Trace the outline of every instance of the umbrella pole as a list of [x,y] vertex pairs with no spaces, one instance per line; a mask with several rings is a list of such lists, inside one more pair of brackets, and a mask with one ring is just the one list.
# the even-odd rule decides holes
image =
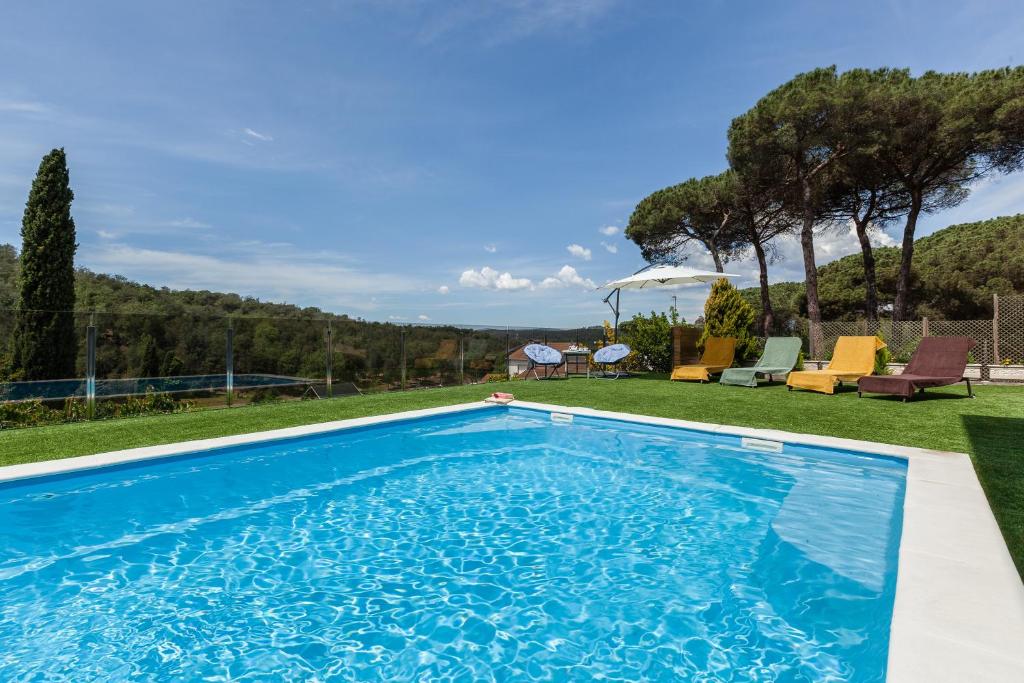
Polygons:
[[[618,287],[603,300],[611,309],[614,315],[614,329],[613,336],[614,338],[613,343],[617,343],[617,332],[619,317],[620,289]],[[615,303],[614,305],[609,301],[614,293],[615,297]]]
[[615,319],[614,324],[614,331],[615,343],[618,343],[618,334],[617,334],[620,311],[620,289],[616,289]]

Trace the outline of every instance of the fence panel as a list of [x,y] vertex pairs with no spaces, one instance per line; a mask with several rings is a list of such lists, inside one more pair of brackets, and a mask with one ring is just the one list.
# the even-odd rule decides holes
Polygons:
[[402,327],[386,323],[367,323],[351,320],[333,320],[332,325],[332,395],[342,395],[354,393],[370,393],[402,389],[405,382],[403,358],[404,331]]
[[994,364],[1010,365],[1024,365],[1024,296],[999,296],[998,300],[998,316],[995,323],[995,328],[998,338],[998,357],[993,360]]
[[[57,402],[69,399],[84,399],[86,395],[86,335],[90,318],[88,314],[4,310],[0,312],[0,339],[5,340],[0,350],[0,365],[5,370],[0,379],[0,402],[16,402],[34,400],[43,400]],[[18,368],[14,360],[16,331],[20,325],[30,325],[35,324],[49,326],[55,320],[55,316],[60,316],[68,331],[66,342],[71,348],[70,352],[75,358],[73,371],[69,373],[50,373],[46,379],[26,375],[25,370]]]
[[461,382],[460,368],[461,364],[461,346],[462,331],[451,327],[407,326],[404,330],[405,336],[407,389],[457,385]]
[[223,404],[226,380],[224,353],[226,338],[223,318],[185,313],[167,315],[98,313],[93,316],[96,331],[95,374],[96,414],[100,417],[114,417],[152,411],[172,411]]
[[326,321],[307,318],[264,318],[239,317],[223,321],[225,330],[230,323],[232,340],[233,401],[262,403],[286,399],[313,399],[325,397],[327,380]]
[[491,328],[467,329],[462,330],[462,382],[468,384],[484,382],[492,377],[501,378],[507,373],[506,352],[506,332],[504,328]]
[[992,333],[993,325],[991,320],[963,320],[959,321],[929,320],[929,336],[955,336],[970,337],[976,341],[976,345],[969,356],[972,363],[989,364],[993,362],[993,340]]

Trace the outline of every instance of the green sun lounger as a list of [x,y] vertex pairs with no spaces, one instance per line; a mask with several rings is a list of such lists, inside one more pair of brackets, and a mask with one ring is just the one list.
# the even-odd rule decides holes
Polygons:
[[764,352],[761,357],[753,367],[729,368],[722,373],[719,383],[740,386],[757,387],[757,374],[783,378],[796,366],[802,343],[801,339],[797,337],[771,337],[766,340]]

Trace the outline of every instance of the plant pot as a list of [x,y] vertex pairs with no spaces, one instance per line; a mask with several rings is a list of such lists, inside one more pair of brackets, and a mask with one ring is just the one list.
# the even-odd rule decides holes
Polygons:
[[1008,381],[1024,381],[1024,365],[1016,364],[1010,365],[989,365],[989,376],[991,380]]
[[964,374],[964,377],[971,379],[981,379],[982,373],[982,364],[967,364]]

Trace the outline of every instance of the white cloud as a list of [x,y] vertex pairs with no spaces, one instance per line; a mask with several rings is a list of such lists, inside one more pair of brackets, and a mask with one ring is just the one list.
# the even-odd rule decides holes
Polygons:
[[407,319],[403,316],[389,315],[387,320],[396,321],[402,321]]
[[255,139],[260,141],[265,142],[273,141],[274,138],[271,135],[258,132],[248,127],[243,129],[243,133],[248,136]]
[[443,285],[438,288],[438,293],[442,295],[446,295],[450,293],[450,289],[447,285]]
[[464,287],[477,287],[486,289],[514,291],[534,288],[531,280],[527,278],[515,278],[508,272],[500,273],[495,269],[485,266],[479,270],[470,269],[463,272],[460,277],[459,284]]
[[497,252],[497,248],[495,244],[489,244],[484,246],[484,250],[488,253],[493,254]]
[[609,226],[605,226],[599,229],[599,233],[609,237],[617,235],[621,233],[621,228],[616,226],[610,225]]
[[[821,266],[848,255],[860,253],[860,246],[853,223],[816,234],[814,240],[816,266]],[[790,281],[803,281],[805,276],[800,242],[798,235],[789,235],[774,241],[777,259],[769,265],[769,277],[771,282]],[[745,276],[735,283],[741,287],[756,286],[758,277],[758,266],[752,254],[725,264],[725,271]],[[873,230],[870,234],[871,241],[874,246],[898,246],[898,242],[887,232],[880,230]],[[710,255],[703,253],[695,254],[686,262],[690,265],[709,270],[715,269]]]
[[113,239],[117,236],[115,233],[102,229],[96,231],[97,236],[103,239]]
[[428,321],[432,319],[428,316],[424,314],[421,314],[418,316],[418,320],[423,321]]
[[202,229],[211,228],[210,224],[196,220],[187,216],[186,218],[167,221],[163,224],[167,227],[175,228],[198,229]]
[[574,257],[587,261],[591,260],[592,254],[590,249],[574,243],[567,247],[567,251]]
[[1012,215],[1024,211],[1024,170],[1006,175],[991,175],[984,178],[972,187],[969,199],[962,204],[949,210],[927,216],[923,216],[917,227],[917,234],[920,236],[953,224],[978,221],[1002,215]]
[[618,246],[607,242],[601,241],[601,244],[605,249],[608,253],[615,254],[618,252]]
[[98,272],[114,273],[150,284],[178,289],[205,289],[215,291],[230,291],[274,301],[291,301],[302,305],[341,306],[372,311],[377,305],[369,297],[382,294],[406,294],[422,290],[422,282],[400,274],[361,270],[340,265],[337,254],[308,254],[287,245],[250,242],[236,244],[236,259],[197,253],[141,248],[119,243],[100,243],[89,248],[89,258],[82,264]]
[[570,287],[572,286],[593,289],[597,286],[591,279],[582,277],[572,266],[564,265],[555,276],[546,278],[541,282],[540,287],[545,288]]
[[[825,263],[860,251],[860,244],[852,220],[848,225],[825,231],[815,236],[815,252],[816,260]],[[870,240],[873,246],[896,246],[897,242],[888,234],[881,230],[872,230],[869,234]]]
[[49,107],[41,103],[32,101],[6,100],[0,100],[0,112],[39,114],[45,113],[49,111]]

